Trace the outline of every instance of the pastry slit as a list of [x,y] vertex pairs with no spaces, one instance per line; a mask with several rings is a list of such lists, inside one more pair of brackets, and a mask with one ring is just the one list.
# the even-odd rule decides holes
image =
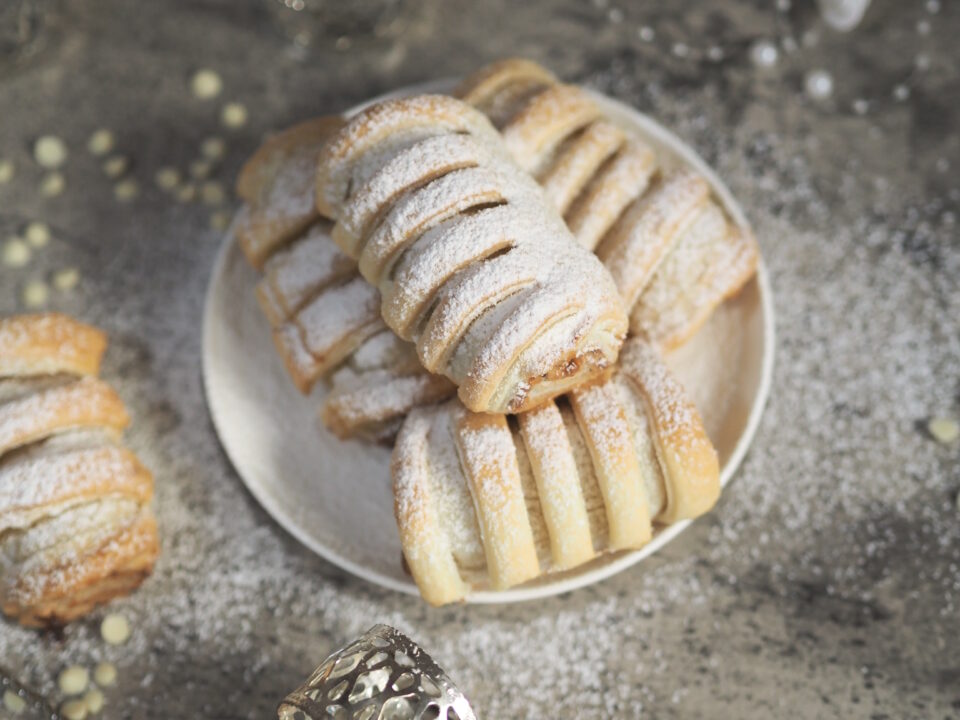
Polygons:
[[389,267],[403,252],[405,248],[432,227],[469,208],[503,199],[501,192],[502,186],[488,169],[482,168],[469,168],[452,172],[435,180],[393,207],[364,245],[360,258],[360,271],[368,281],[375,285],[389,272]]
[[439,292],[438,299],[417,343],[419,354],[424,365],[429,370],[434,370],[444,364],[469,327],[481,314],[509,297],[534,285],[536,281],[536,274],[529,269],[514,262],[509,251],[471,265],[457,273]]
[[360,249],[359,245],[391,205],[395,204],[401,195],[420,188],[451,172],[477,166],[481,159],[481,149],[471,136],[454,134],[431,136],[398,153],[372,176],[365,186],[351,197],[335,227],[335,241],[353,257],[358,257]]
[[624,132],[612,124],[601,120],[592,123],[565,141],[558,149],[555,158],[541,174],[539,180],[546,194],[552,201],[559,212],[564,215],[579,194],[604,165],[621,147],[625,139]]
[[652,150],[645,144],[632,140],[626,143],[599,168],[593,178],[576,199],[565,216],[569,227],[580,244],[592,251],[628,205],[643,194],[656,167],[656,158]]

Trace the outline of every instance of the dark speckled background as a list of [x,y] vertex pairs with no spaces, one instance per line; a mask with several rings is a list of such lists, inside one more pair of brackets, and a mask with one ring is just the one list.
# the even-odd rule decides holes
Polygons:
[[[0,189],[0,235],[7,237],[35,218],[50,223],[56,239],[23,270],[0,269],[0,313],[18,311],[23,283],[72,264],[83,272],[73,294],[53,293],[49,305],[104,326],[113,338],[104,374],[117,384],[137,419],[128,440],[155,472],[164,553],[154,576],[135,596],[115,604],[134,622],[134,639],[122,648],[106,648],[97,636],[100,613],[55,635],[0,624],[0,662],[55,700],[55,676],[65,664],[109,658],[120,667],[120,685],[108,692],[107,718],[263,718],[335,646],[378,620],[396,624],[420,640],[463,687],[484,717],[960,718],[960,447],[937,444],[924,429],[931,415],[960,416],[960,50],[960,3],[875,1],[858,29],[844,36],[824,26],[812,2],[683,2],[327,1],[297,13],[272,0],[36,0],[2,0],[0,7],[0,156],[16,162],[16,177]],[[215,177],[228,184],[265,132],[312,115],[337,110],[402,84],[469,72],[484,61],[508,54],[528,54],[570,80],[589,83],[660,118],[718,168],[754,221],[773,282],[778,318],[777,364],[772,397],[750,454],[718,508],[657,556],[607,582],[535,605],[428,609],[418,601],[359,582],[311,555],[273,523],[245,490],[219,447],[203,400],[200,373],[200,305],[221,234],[209,228],[210,207],[175,202],[152,185],[160,165],[188,166],[205,136],[225,137],[228,152]],[[84,143],[98,127],[113,129],[142,194],[121,205]],[[29,148],[41,132],[63,136],[71,150],[63,196],[43,199]],[[200,66],[217,70],[225,90],[216,101],[201,102],[189,94],[188,77]],[[218,128],[219,107],[232,99],[248,106],[250,122],[239,132]],[[804,76],[817,68],[833,77],[832,96],[818,101],[803,93]],[[777,43],[780,59],[769,69],[751,63],[750,47],[760,39]]]

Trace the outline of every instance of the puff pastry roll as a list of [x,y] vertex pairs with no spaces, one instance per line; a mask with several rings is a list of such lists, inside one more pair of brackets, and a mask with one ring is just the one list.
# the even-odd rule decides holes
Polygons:
[[[324,424],[340,437],[358,437],[383,443],[392,439],[409,408],[444,400],[456,391],[448,379],[426,372],[417,358],[415,348],[388,331],[380,316],[380,292],[361,278],[355,261],[343,252],[331,238],[333,224],[315,209],[316,148],[343,122],[338,118],[321,118],[279,133],[247,161],[238,180],[237,193],[248,202],[241,212],[236,233],[251,262],[263,272],[256,289],[257,300],[273,329],[274,344],[295,385],[306,394],[317,382],[326,378],[331,388],[319,412]],[[292,183],[296,188],[298,213],[281,211]],[[261,253],[254,256],[250,251],[253,226]],[[276,178],[289,178],[286,192],[272,191],[284,184]],[[284,222],[266,222],[282,215]]]
[[576,243],[537,185],[510,161],[494,128],[478,111],[446,96],[421,96],[378,103],[358,114],[326,143],[319,158],[318,207],[336,217],[333,238],[344,252],[357,260],[362,276],[381,293],[381,310],[385,323],[402,338],[413,342],[426,370],[449,377],[466,407],[477,412],[520,412],[582,383],[614,363],[626,329],[620,300],[608,274],[594,256]]
[[640,548],[650,540],[658,527],[704,514],[715,504],[720,492],[718,459],[697,411],[652,345],[638,337],[624,344],[618,368],[606,379],[579,387],[569,394],[514,417],[470,413],[458,401],[412,411],[399,432],[392,461],[396,514],[405,560],[425,599],[436,605],[462,600],[472,589],[505,589],[547,573],[576,567],[604,552]]
[[481,69],[463,81],[456,94],[486,114],[501,131],[511,153],[524,168],[534,174],[579,241],[596,252],[612,274],[631,314],[631,333],[644,335],[664,350],[675,348],[690,338],[721,302],[737,293],[754,275],[760,254],[754,237],[725,217],[710,193],[707,181],[689,169],[661,170],[655,154],[642,140],[606,116],[582,88],[562,84],[545,69],[525,59],[507,59]]
[[88,612],[95,606],[136,588],[150,572],[158,552],[156,524],[150,507],[154,478],[131,452],[117,444],[130,418],[118,396],[106,383],[95,377],[107,341],[103,332],[62,315],[46,314],[0,319],[0,610],[27,625],[65,623]]

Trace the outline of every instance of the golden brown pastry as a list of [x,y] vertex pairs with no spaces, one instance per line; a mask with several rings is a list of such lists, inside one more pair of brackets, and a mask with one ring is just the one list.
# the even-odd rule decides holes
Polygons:
[[318,207],[336,216],[333,238],[345,253],[358,260],[361,275],[381,292],[381,313],[386,324],[403,339],[414,342],[424,368],[452,379],[465,406],[477,412],[519,412],[578,385],[614,362],[625,331],[622,307],[607,273],[593,255],[578,246],[554,210],[547,205],[538,186],[509,159],[496,131],[480,113],[451,97],[426,95],[377,103],[355,116],[323,146],[318,167]]
[[18,316],[0,321],[0,610],[28,626],[68,622],[103,602],[136,588],[150,572],[158,551],[156,525],[150,506],[154,479],[131,452],[117,444],[130,419],[119,397],[107,384],[95,377],[107,340],[102,332],[60,314]]
[[43,374],[68,373],[79,375],[98,375],[100,362],[107,342],[104,332],[57,313],[40,314],[8,318],[0,321],[0,377],[13,377]]
[[436,605],[460,600],[477,588],[504,589],[546,573],[577,567],[602,552],[640,548],[651,539],[655,527],[699,516],[714,506],[720,491],[718,459],[692,403],[649,342],[633,338],[624,345],[618,368],[607,380],[579,387],[567,396],[515,417],[470,413],[457,402],[411,411],[398,436],[392,463],[396,513],[405,560],[425,599]]
[[760,252],[753,237],[726,217],[711,195],[707,182],[690,170],[662,172],[653,152],[633,133],[616,125],[582,88],[560,84],[547,70],[527,60],[507,59],[484,67],[463,81],[456,94],[492,118],[518,162],[536,176],[578,240],[597,254],[612,273],[631,315],[631,333],[645,335],[664,350],[675,348],[691,337],[721,302],[737,293],[755,273]]

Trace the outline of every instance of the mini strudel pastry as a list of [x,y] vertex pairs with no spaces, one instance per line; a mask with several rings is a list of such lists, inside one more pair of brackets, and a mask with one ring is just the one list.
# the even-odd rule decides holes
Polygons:
[[[252,264],[264,270],[255,294],[272,327],[275,346],[294,382],[302,392],[308,392],[318,380],[327,376],[333,389],[322,406],[322,420],[337,436],[382,441],[392,439],[403,417],[413,407],[445,399],[455,393],[456,387],[445,377],[428,373],[421,365],[413,345],[398,338],[380,319],[380,293],[361,278],[355,261],[341,251],[331,237],[332,224],[321,217],[315,207],[317,153],[325,138],[343,124],[339,118],[322,118],[278,133],[246,163],[238,181],[238,194],[247,201],[238,218],[236,230],[239,244]],[[285,188],[280,196],[271,195],[274,188]],[[288,229],[305,225],[307,229],[291,233]]]
[[650,541],[655,527],[704,514],[715,504],[720,492],[718,457],[705,432],[699,414],[650,343],[632,338],[623,346],[618,367],[606,380],[581,386],[564,397],[513,417],[471,413],[456,401],[411,412],[398,435],[392,462],[396,513],[405,560],[424,598],[435,605],[462,600],[473,588],[505,589],[546,573],[577,567],[603,552],[638,548]]
[[129,420],[121,399],[97,375],[106,340],[103,332],[62,315],[46,314],[0,319],[0,610],[28,626],[67,622],[90,611],[94,606],[136,588],[150,572],[158,551],[156,525],[150,506],[153,490],[153,475],[118,441]]
[[536,184],[509,159],[500,137],[486,118],[471,107],[450,97],[429,95],[381,102],[358,113],[322,147],[318,168],[318,208],[336,220],[332,234],[340,249],[358,262],[361,275],[381,293],[381,313],[386,324],[403,339],[413,342],[424,368],[453,380],[463,404],[475,412],[520,412],[579,385],[614,363],[626,330],[626,318],[610,276],[594,255],[579,246]]
[[490,64],[463,81],[456,94],[489,116],[519,164],[538,179],[580,243],[596,252],[612,274],[631,314],[631,333],[644,335],[664,350],[675,348],[691,337],[721,302],[737,293],[755,273],[760,254],[754,237],[724,216],[705,179],[691,170],[659,171],[656,155],[638,136],[604,115],[600,106],[581,88],[562,84],[541,66],[526,60],[512,59]]

